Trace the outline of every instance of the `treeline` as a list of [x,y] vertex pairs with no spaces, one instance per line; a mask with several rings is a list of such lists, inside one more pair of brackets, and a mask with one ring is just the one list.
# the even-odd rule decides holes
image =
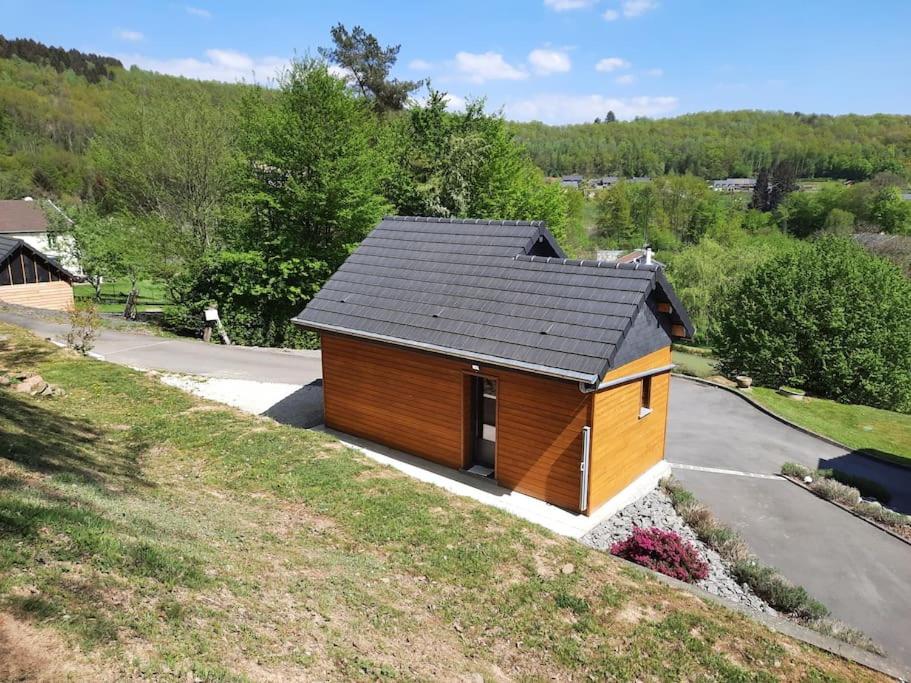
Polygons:
[[96,83],[104,79],[114,79],[115,69],[123,69],[122,63],[114,58],[90,53],[86,53],[73,49],[66,50],[60,47],[48,46],[35,40],[22,38],[8,39],[0,34],[0,58],[10,58],[15,57],[35,64],[50,66],[60,73],[69,70],[84,78],[91,83]]
[[783,162],[792,164],[800,177],[822,177],[859,180],[887,171],[907,176],[911,170],[911,116],[887,115],[860,116],[852,115],[836,116],[782,112],[735,111],[699,113],[658,120],[642,119],[562,126],[550,126],[539,123],[511,123],[519,139],[525,144],[538,166],[551,176],[578,173],[591,176],[615,174],[626,176],[690,174],[709,179],[755,176],[759,171]]
[[91,180],[80,195],[65,204],[71,215],[80,264],[92,281],[117,279],[131,285],[126,314],[142,280],[165,282],[176,305],[167,311],[165,324],[180,332],[199,334],[203,309],[217,304],[232,341],[243,344],[296,347],[315,342],[289,321],[385,214],[545,220],[559,240],[565,240],[570,227],[567,192],[559,184],[549,183],[498,116],[486,114],[480,102],[469,103],[462,113],[447,112],[445,95],[431,90],[420,104],[411,93],[421,85],[387,78],[398,47],[382,47],[366,32],[335,27],[332,36],[336,48],[324,51],[326,59],[360,76],[349,81],[334,75],[324,59],[299,59],[281,76],[275,89],[240,85],[233,90],[193,81],[134,73],[109,85],[105,114],[85,148],[86,170]]

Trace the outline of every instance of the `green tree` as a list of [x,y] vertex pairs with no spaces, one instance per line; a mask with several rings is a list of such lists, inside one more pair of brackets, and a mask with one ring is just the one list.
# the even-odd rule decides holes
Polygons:
[[485,114],[483,101],[469,102],[462,113],[447,112],[445,93],[431,91],[426,105],[413,107],[408,114],[393,122],[387,132],[386,147],[393,162],[393,170],[386,189],[386,195],[400,214],[448,217],[472,217],[497,219],[545,220],[559,241],[566,239],[567,195],[559,185],[548,183],[539,169],[534,166],[501,117]]
[[379,131],[366,101],[352,94],[341,79],[332,76],[324,63],[309,60],[295,62],[284,76],[276,93],[257,88],[244,101],[241,140],[245,178],[240,199],[249,216],[242,241],[245,248],[290,257],[308,256],[323,259],[334,269],[390,208],[381,194],[382,183],[387,174],[387,165],[377,143]]
[[872,219],[886,232],[897,234],[911,234],[911,202],[905,200],[897,187],[885,187],[877,192],[873,197],[870,206],[870,214]]
[[340,67],[350,74],[355,85],[361,95],[371,101],[376,111],[380,113],[404,109],[408,102],[410,95],[423,85],[423,81],[403,81],[389,78],[390,71],[397,61],[400,45],[382,47],[374,36],[357,25],[350,31],[340,22],[330,30],[334,46],[330,48],[320,48],[319,53],[327,61]]
[[112,107],[110,120],[99,132],[92,144],[91,153],[98,175],[97,185],[103,210],[110,212],[124,212],[157,217],[185,231],[194,246],[194,256],[201,255],[220,239],[219,231],[225,219],[225,212],[236,186],[234,172],[235,163],[234,108],[216,106],[204,85],[187,81],[173,84],[172,88],[154,90],[141,89],[136,93],[124,94]]
[[760,384],[773,387],[785,384],[801,387],[812,393],[840,401],[911,412],[911,319],[907,314],[907,304],[911,299],[911,284],[897,268],[846,239],[827,237],[800,245],[790,253],[767,261],[742,280],[718,312],[719,336],[716,346],[725,373],[751,375]]
[[633,219],[631,195],[628,183],[622,181],[600,193],[597,200],[596,229],[598,237],[607,246],[617,248],[633,248],[642,246],[642,235],[639,231]]

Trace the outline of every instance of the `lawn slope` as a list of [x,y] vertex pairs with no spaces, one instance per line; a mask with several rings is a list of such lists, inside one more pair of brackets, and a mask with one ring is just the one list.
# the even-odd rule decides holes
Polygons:
[[797,401],[781,395],[772,389],[755,387],[752,395],[758,402],[779,415],[819,434],[826,436],[854,449],[864,451],[874,456],[911,467],[911,415],[859,405],[840,403],[825,399],[810,397]]
[[372,463],[325,435],[280,425],[191,397],[132,370],[68,355],[10,326],[0,326],[0,368],[36,370],[68,394],[40,400],[0,388],[0,679],[65,677],[118,680],[129,676],[184,680],[263,680],[452,679],[477,673],[486,679],[837,680],[874,679],[870,672],[771,632],[745,618],[669,588],[601,554],[472,501],[461,499]]

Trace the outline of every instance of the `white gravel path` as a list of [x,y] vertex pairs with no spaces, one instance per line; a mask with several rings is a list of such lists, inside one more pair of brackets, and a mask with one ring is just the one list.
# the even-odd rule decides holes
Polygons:
[[230,405],[250,413],[261,414],[300,389],[302,385],[279,383],[260,382],[248,380],[198,377],[169,374],[162,374],[160,378],[162,382],[201,397]]

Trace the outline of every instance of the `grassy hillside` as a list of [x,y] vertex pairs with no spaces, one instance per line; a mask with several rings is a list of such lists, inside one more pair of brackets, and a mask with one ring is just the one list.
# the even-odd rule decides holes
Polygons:
[[0,678],[117,680],[138,675],[178,680],[435,679],[478,674],[486,680],[570,678],[680,680],[871,680],[870,672],[771,632],[745,618],[669,588],[602,554],[474,502],[458,498],[372,463],[324,434],[287,427],[193,398],[129,369],[75,357],[8,326],[0,326],[0,367],[36,370],[68,392],[64,397],[38,400],[0,388]]

